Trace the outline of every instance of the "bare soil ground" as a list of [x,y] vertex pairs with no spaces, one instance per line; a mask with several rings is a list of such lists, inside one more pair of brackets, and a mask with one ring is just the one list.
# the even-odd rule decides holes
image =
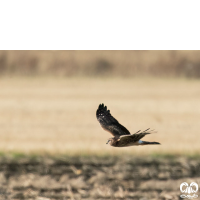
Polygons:
[[[165,158],[157,158],[147,157],[139,158],[130,156],[122,157],[111,156],[107,157],[97,157],[93,156],[85,157],[63,157],[58,158],[46,157],[38,157],[30,159],[26,157],[18,159],[11,159],[3,156],[0,160],[0,199],[5,200],[23,199],[52,200],[64,200],[68,199],[72,200],[86,199],[90,200],[95,199],[111,199],[116,200],[121,199],[154,200],[159,199],[163,200],[180,199],[181,193],[179,187],[182,182],[186,182],[189,184],[193,181],[200,185],[200,162],[199,158],[187,158],[183,157]],[[198,190],[197,195],[200,195]]]

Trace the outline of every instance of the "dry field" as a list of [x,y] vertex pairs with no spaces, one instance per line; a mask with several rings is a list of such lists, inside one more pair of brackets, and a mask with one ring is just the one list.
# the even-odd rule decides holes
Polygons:
[[[68,79],[60,78],[1,78],[0,83],[0,151],[4,153],[15,152],[21,152],[26,154],[33,153],[41,153],[75,155],[130,155],[171,154],[179,154],[188,155],[200,153],[199,143],[200,141],[200,81],[196,80],[174,79],[126,79],[74,78]],[[113,148],[106,144],[107,140],[111,135],[102,129],[96,119],[95,113],[97,108],[100,103],[104,103],[111,110],[111,114],[116,118],[133,133],[139,130],[144,130],[148,128],[156,129],[157,133],[144,137],[148,141],[159,141],[163,145],[123,148]]]

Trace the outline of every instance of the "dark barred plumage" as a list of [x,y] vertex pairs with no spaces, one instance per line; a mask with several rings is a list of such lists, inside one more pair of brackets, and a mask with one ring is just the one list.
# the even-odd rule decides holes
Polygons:
[[105,104],[100,104],[96,112],[96,115],[97,119],[101,125],[104,130],[108,131],[114,136],[128,135],[131,133],[123,126],[110,114],[110,110],[107,110],[107,107],[103,105]]
[[144,131],[139,131],[134,134],[130,134],[130,132],[122,125],[110,114],[110,110],[107,110],[107,107],[103,105],[105,104],[100,104],[96,112],[96,117],[103,129],[111,133],[114,137],[115,138],[110,138],[107,143],[110,143],[111,146],[120,147],[132,146],[137,145],[157,144],[161,144],[157,142],[151,142],[141,141],[140,139],[144,137],[146,135],[151,133],[153,131],[149,129],[148,129]]

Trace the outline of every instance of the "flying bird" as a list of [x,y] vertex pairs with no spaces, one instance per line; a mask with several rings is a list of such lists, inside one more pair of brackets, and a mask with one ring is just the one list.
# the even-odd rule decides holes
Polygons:
[[105,130],[112,134],[114,137],[109,139],[106,144],[110,144],[111,146],[118,147],[123,147],[140,145],[159,144],[161,143],[156,142],[152,142],[142,141],[141,139],[146,135],[152,133],[152,129],[151,131],[149,127],[147,130],[143,131],[139,130],[139,131],[133,134],[132,134],[122,125],[110,114],[110,110],[107,110],[107,106],[104,106],[104,104],[100,104],[96,112],[96,115],[97,119],[104,130]]

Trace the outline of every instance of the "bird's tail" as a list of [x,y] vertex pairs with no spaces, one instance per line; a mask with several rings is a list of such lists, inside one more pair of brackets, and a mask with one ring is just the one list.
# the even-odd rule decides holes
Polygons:
[[152,144],[150,145],[155,144],[161,144],[158,142],[152,142],[142,141],[141,145],[145,145]]

